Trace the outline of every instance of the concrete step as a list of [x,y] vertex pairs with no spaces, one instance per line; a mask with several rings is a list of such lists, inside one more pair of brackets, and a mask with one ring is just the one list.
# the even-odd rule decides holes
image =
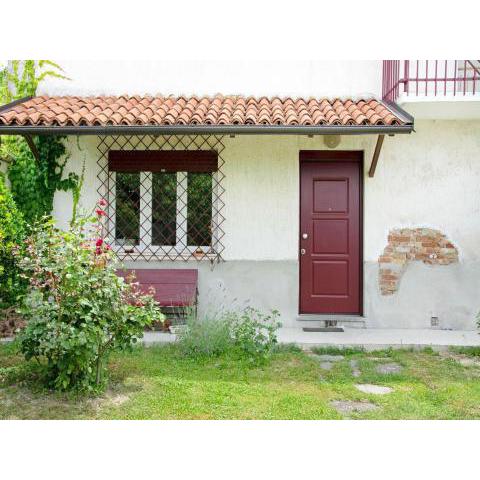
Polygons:
[[297,321],[302,328],[312,329],[313,328],[341,328],[346,326],[350,328],[366,328],[366,318],[362,316],[336,315],[301,314],[297,316]]

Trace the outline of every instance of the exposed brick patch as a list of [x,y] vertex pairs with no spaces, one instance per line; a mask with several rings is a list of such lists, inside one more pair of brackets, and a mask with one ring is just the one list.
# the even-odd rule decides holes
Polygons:
[[454,244],[443,234],[438,230],[426,228],[404,228],[391,230],[388,236],[388,243],[379,259],[379,282],[380,290],[382,295],[391,295],[397,291],[400,279],[408,263],[412,261],[421,261],[426,264],[435,265],[447,265],[453,263],[458,262],[458,251]]

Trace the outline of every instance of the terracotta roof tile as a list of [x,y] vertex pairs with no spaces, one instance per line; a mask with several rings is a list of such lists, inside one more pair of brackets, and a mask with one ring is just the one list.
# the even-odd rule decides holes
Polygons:
[[393,113],[380,101],[373,98],[360,100],[284,98],[229,96],[217,95],[213,97],[149,97],[131,96],[79,97],[75,96],[55,97],[39,96],[0,111],[0,125],[54,126],[133,125],[298,125],[302,126],[319,125],[401,125],[405,123]]

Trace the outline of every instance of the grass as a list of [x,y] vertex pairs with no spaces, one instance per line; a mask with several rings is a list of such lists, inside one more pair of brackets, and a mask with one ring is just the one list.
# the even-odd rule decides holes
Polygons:
[[[348,414],[349,419],[480,419],[480,361],[466,365],[460,363],[461,358],[475,358],[480,352],[465,350],[439,354],[429,350],[420,352],[400,350],[373,352],[350,350],[342,352],[344,359],[335,363],[330,371],[321,369],[318,355],[326,351],[304,352],[293,346],[278,347],[268,363],[260,365],[226,356],[200,361],[195,361],[181,356],[175,345],[135,349],[132,353],[114,355],[110,363],[111,380],[109,390],[99,398],[76,397],[44,391],[36,385],[34,364],[28,364],[16,353],[14,345],[2,344],[0,348],[0,392],[0,418],[5,419],[279,419],[341,419],[347,417],[337,412],[329,403],[334,400],[370,401],[380,407],[374,411]],[[362,393],[355,388],[355,383],[370,383],[392,387],[393,392],[382,396]],[[378,374],[374,368],[381,362],[401,364],[404,370],[397,374]],[[360,378],[353,378],[350,366],[351,359],[356,360],[361,371]],[[340,353],[333,349],[327,349],[329,354]]]

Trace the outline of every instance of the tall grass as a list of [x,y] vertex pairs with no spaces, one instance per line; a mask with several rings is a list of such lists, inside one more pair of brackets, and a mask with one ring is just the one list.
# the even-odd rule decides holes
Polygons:
[[179,348],[184,355],[196,358],[217,356],[228,353],[233,353],[253,359],[264,358],[270,354],[277,341],[276,333],[280,325],[278,312],[274,310],[268,313],[263,313],[250,307],[238,311],[222,312],[222,314],[214,317],[208,317],[198,320],[192,316],[188,317],[186,330],[179,337]]

